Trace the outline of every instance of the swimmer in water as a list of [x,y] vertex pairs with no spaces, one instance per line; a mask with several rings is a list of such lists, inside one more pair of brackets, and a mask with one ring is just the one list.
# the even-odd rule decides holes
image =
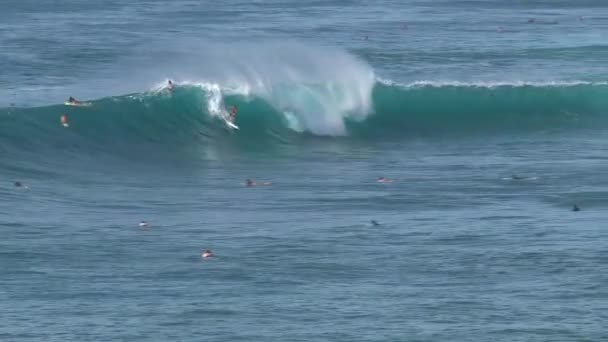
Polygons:
[[201,254],[201,257],[206,259],[207,258],[215,257],[214,256],[214,255],[212,251],[208,249],[204,250]]
[[146,221],[142,221],[139,223],[139,227],[149,227],[149,223]]
[[531,23],[533,23],[537,20],[535,18],[531,18],[526,22]]
[[374,226],[378,226],[381,224],[377,222],[378,221],[372,220],[371,221],[372,225]]
[[522,180],[526,178],[520,176],[514,175],[512,175],[511,178],[513,180]]
[[575,203],[574,205],[572,211],[576,212],[580,211],[580,209]]
[[377,180],[377,182],[382,183],[392,183],[393,181],[394,180],[384,177],[379,177]]
[[66,114],[62,114],[60,117],[60,123],[65,127],[69,127],[69,125],[68,118]]

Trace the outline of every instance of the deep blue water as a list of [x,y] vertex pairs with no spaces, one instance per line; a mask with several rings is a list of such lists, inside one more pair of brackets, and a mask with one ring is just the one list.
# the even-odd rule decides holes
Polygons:
[[[608,136],[608,4],[604,1],[292,1],[159,1],[3,0],[0,7],[0,333],[3,341],[607,341],[608,314],[608,158],[605,153]],[[219,117],[236,104],[238,131],[228,131]],[[62,105],[68,96],[91,102],[87,108]],[[272,185],[245,187],[246,178]],[[216,257],[203,260],[200,253],[211,248]],[[59,116],[66,115],[70,127],[61,127]],[[171,92],[165,87],[168,78],[177,84]],[[376,182],[384,175],[391,183]],[[144,219],[151,227],[137,226]]]

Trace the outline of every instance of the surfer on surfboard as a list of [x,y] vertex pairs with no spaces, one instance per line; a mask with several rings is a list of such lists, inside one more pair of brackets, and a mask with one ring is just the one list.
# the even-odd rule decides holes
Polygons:
[[229,114],[229,121],[233,123],[235,122],[237,111],[238,113],[238,109],[236,105],[233,105],[230,113]]
[[264,186],[268,186],[273,184],[270,182],[256,182],[250,179],[246,179],[245,184],[248,187]]
[[77,100],[73,97],[70,96],[68,100],[64,103],[66,106],[70,106],[85,107],[91,106],[91,103],[89,102],[84,102]]
[[67,102],[68,103],[75,105],[77,105],[81,104],[81,102],[77,100],[73,97],[70,96]]
[[221,117],[228,127],[230,129],[239,130],[239,127],[235,124],[236,116],[238,109],[235,104],[233,105],[230,112],[229,113],[223,112],[221,116]]

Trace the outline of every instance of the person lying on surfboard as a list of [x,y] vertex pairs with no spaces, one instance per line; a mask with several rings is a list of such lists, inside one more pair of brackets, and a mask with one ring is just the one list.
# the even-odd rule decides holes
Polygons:
[[73,104],[81,104],[81,101],[79,101],[74,98],[70,96],[67,102]]
[[273,184],[270,182],[261,182],[259,183],[254,181],[250,179],[246,179],[245,185],[248,187],[263,186],[268,186]]

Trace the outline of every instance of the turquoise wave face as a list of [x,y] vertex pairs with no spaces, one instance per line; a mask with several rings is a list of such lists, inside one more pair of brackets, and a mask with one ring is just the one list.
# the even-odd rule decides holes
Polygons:
[[[268,94],[240,94],[227,90],[211,91],[206,87],[190,85],[179,86],[171,92],[165,90],[98,99],[89,107],[75,107],[60,105],[31,108],[4,108],[0,117],[0,142],[5,150],[63,148],[67,146],[102,150],[111,146],[128,149],[149,145],[182,146],[201,144],[219,144],[226,139],[261,142],[283,141],[302,137],[329,136],[337,138],[343,136],[354,139],[407,138],[432,135],[485,134],[498,132],[530,132],[547,129],[575,130],[579,128],[604,127],[607,122],[605,112],[608,107],[608,85],[583,83],[573,84],[517,85],[428,84],[398,85],[377,82],[369,95],[369,99],[357,100],[370,105],[343,105],[343,101],[352,102],[347,92],[340,90],[339,85],[286,85]],[[236,124],[242,128],[236,135],[228,130],[221,118],[230,106],[238,106]],[[67,129],[60,124],[60,115],[66,115],[70,125]],[[326,93],[333,92],[329,98]]]
[[496,85],[446,84],[422,84],[405,87],[381,84],[377,84],[373,92],[373,106],[375,115],[370,116],[364,123],[352,125],[352,131],[367,135],[393,133],[398,136],[403,132],[407,136],[423,134],[477,134],[494,133],[498,131],[523,132],[546,129],[573,129],[606,124],[605,108],[608,104],[608,85],[600,84],[578,83],[574,84],[526,84],[518,85],[500,84]]

